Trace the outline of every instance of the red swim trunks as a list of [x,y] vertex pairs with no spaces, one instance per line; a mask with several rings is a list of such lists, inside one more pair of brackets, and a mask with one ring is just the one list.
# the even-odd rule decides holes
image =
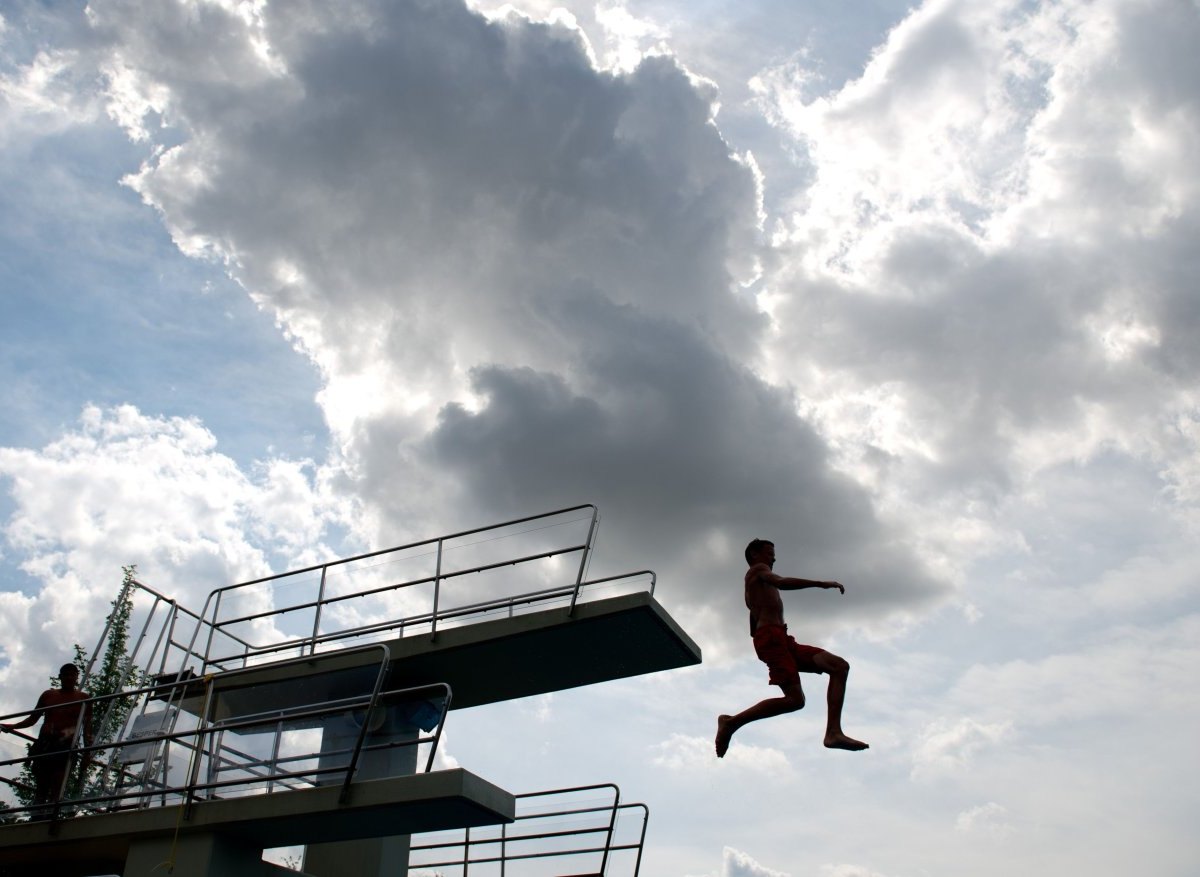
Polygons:
[[815,646],[800,644],[788,634],[786,625],[773,625],[761,625],[752,636],[756,655],[768,666],[770,685],[781,685],[786,682],[799,679],[798,672],[804,672],[819,674],[825,672],[813,662],[813,657],[824,650]]

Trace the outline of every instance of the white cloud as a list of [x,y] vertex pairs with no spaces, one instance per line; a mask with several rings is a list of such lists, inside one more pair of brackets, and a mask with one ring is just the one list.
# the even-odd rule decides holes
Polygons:
[[[853,598],[812,608],[865,622],[932,603],[946,588],[911,556],[899,522],[881,525],[859,487],[828,471],[826,449],[794,408],[788,389],[769,386],[742,361],[765,327],[742,283],[756,272],[761,185],[748,159],[736,156],[713,123],[716,88],[659,54],[620,74],[595,69],[580,33],[566,21],[538,22],[519,16],[485,19],[456,4],[362,3],[354,14],[314,8],[308,16],[276,17],[270,7],[253,23],[211,4],[187,27],[165,11],[149,25],[116,0],[91,4],[93,19],[135,93],[166,92],[156,103],[171,128],[129,185],[158,210],[183,251],[218,258],[321,370],[324,386],[318,398],[334,437],[333,461],[361,505],[355,530],[368,543],[426,534],[426,521],[484,521],[590,499],[606,511],[605,551],[691,585],[681,601],[697,606],[725,590],[739,558],[697,550],[736,522],[749,533],[770,530],[808,563],[855,583]],[[745,620],[724,614],[714,633],[729,639]],[[263,66],[250,38],[265,40],[278,64]]]
[[723,851],[723,861],[721,877],[791,877],[786,872],[778,871],[766,867],[760,864],[748,854],[739,850],[726,846]]
[[3,640],[9,665],[3,670],[5,696],[13,704],[30,701],[40,688],[38,667],[59,666],[75,641],[89,649],[121,581],[121,565],[135,564],[141,580],[197,612],[212,589],[272,572],[272,563],[293,566],[331,555],[321,544],[325,526],[336,518],[337,506],[324,500],[310,463],[276,460],[249,476],[216,450],[216,438],[194,419],[146,417],[130,405],[107,410],[91,406],[83,411],[78,427],[42,449],[0,448],[0,471],[14,506],[3,532],[10,555],[40,588],[35,594],[4,594]]
[[861,866],[845,864],[840,864],[836,865],[824,865],[821,869],[821,877],[887,877],[884,874]]
[[1009,836],[1013,830],[1008,818],[1007,808],[992,801],[961,812],[956,819],[955,826],[956,831],[999,839]]
[[720,762],[714,757],[714,740],[673,733],[670,738],[651,747],[651,762],[674,772],[692,773],[722,769],[722,765],[731,765],[738,770],[782,779],[792,773],[792,767],[785,753],[775,748],[734,743]]
[[912,774],[915,778],[959,773],[969,766],[972,760],[979,752],[997,745],[1012,734],[1012,726],[1008,723],[984,723],[968,717],[957,719],[940,719],[930,723],[923,729],[914,749]]
[[[978,4],[941,0],[924,4],[891,33],[859,78],[836,91],[814,97],[805,86],[804,56],[760,74],[759,98],[812,167],[812,181],[792,202],[793,213],[778,225],[774,271],[765,278],[760,299],[772,315],[778,340],[765,353],[765,373],[797,385],[800,407],[834,449],[833,463],[870,489],[886,520],[922,520],[910,538],[925,562],[952,580],[963,582],[980,556],[1025,551],[1038,535],[1022,522],[1035,513],[1045,474],[1100,461],[1129,478],[1148,476],[1179,484],[1172,497],[1192,496],[1194,436],[1185,428],[1196,408],[1194,343],[1198,314],[1180,244],[1196,230],[1195,177],[1179,159],[1200,134],[1195,96],[1175,86],[1194,71],[1193,53],[1147,51],[1200,34],[1195,14],[1177,3]],[[1186,502],[1157,509],[1175,520],[1191,519]],[[1073,481],[1095,486],[1094,472],[1084,469]],[[1114,519],[1137,514],[1134,502]]]
[[69,51],[41,51],[27,63],[9,71],[0,71],[0,137],[0,143],[10,144],[20,132],[27,134],[32,130],[44,135],[63,131],[95,119],[99,112],[95,98],[77,79],[76,53]]

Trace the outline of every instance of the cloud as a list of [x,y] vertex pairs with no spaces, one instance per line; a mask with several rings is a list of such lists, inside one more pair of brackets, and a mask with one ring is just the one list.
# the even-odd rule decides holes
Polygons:
[[668,739],[651,747],[651,762],[670,771],[688,773],[709,772],[720,769],[722,765],[732,765],[742,771],[774,777],[785,777],[791,774],[792,768],[787,756],[779,749],[735,743],[719,763],[714,757],[713,740],[673,733]]
[[[310,462],[274,460],[249,476],[216,450],[216,438],[194,419],[148,417],[129,405],[106,410],[90,406],[83,411],[78,426],[42,449],[0,448],[0,472],[14,507],[2,530],[9,556],[34,584],[26,593],[5,593],[2,638],[8,665],[2,672],[7,698],[32,701],[40,686],[30,667],[60,665],[76,641],[89,649],[121,581],[121,565],[137,565],[139,579],[197,612],[209,590],[271,572],[273,564],[296,566],[331,556],[321,541],[326,527],[340,516],[339,506],[321,496],[320,479]],[[26,672],[18,678],[12,676],[14,666]]]
[[[876,519],[869,495],[831,468],[824,442],[800,415],[788,387],[769,384],[754,368],[767,324],[744,286],[759,270],[760,180],[712,124],[717,91],[666,55],[649,56],[627,72],[597,71],[582,35],[564,19],[541,23],[518,16],[487,19],[456,3],[362,3],[333,12],[318,5],[284,17],[271,6],[248,16],[218,5],[202,5],[185,24],[180,7],[136,16],[119,0],[89,6],[96,35],[108,46],[109,91],[133,137],[152,131],[145,120],[165,122],[154,152],[126,183],[157,209],[183,252],[218,259],[321,370],[324,386],[318,398],[334,438],[331,461],[343,475],[329,482],[360,502],[356,534],[371,545],[582,501],[596,501],[605,512],[604,553],[629,568],[654,567],[665,581],[687,582],[676,594],[685,608],[725,599],[740,565],[736,549],[755,533],[771,533],[795,565],[851,584],[847,600],[813,605],[813,613],[868,624],[934,604],[947,588],[911,554],[904,526]],[[745,624],[738,609],[713,634],[727,640]]]
[[748,854],[730,847],[724,847],[723,852],[723,862],[721,877],[790,877],[787,873],[770,869],[761,865]]
[[[174,595],[294,563],[343,523],[349,538],[375,547],[580,500],[596,500],[605,514],[594,572],[654,567],[661,597],[706,654],[681,700],[678,675],[629,682],[620,748],[592,746],[585,761],[615,777],[648,754],[679,793],[689,780],[726,783],[756,857],[818,873],[822,862],[844,862],[830,845],[871,821],[877,847],[855,860],[946,872],[1188,871],[1196,856],[1177,761],[1163,755],[1189,746],[1195,703],[1194,550],[1199,492],[1196,144],[1197,17],[1176,0],[921,3],[866,57],[903,3],[852,30],[863,52],[834,53],[849,5],[781,18],[773,5],[573,4],[570,16],[486,18],[455,2],[140,5],[126,0],[92,0],[58,47],[21,22],[4,31],[4,132],[23,149],[107,112],[143,158],[125,181],[161,218],[181,252],[216,261],[277,321],[281,333],[320,369],[319,403],[333,435],[327,459],[233,465],[224,430],[205,422],[103,408],[60,441],[6,451],[7,561],[26,564],[25,591],[1,594],[6,696],[24,701],[61,644],[102,616],[118,562],[149,556],[154,580]],[[820,712],[753,732],[779,735],[781,750],[734,746],[725,762],[712,760],[708,705],[738,704],[731,675],[763,672],[748,656],[740,596],[740,546],[753,534],[774,537],[783,572],[840,578],[846,597],[809,593],[787,597],[794,625],[825,631],[855,664],[856,718],[877,742],[851,782],[840,763],[783,735],[818,727]],[[766,776],[806,750],[805,788],[832,791],[822,823],[799,853],[775,791],[739,788],[738,775]],[[551,775],[555,737],[546,734],[537,763],[512,765],[511,747],[489,727],[464,763]],[[1039,826],[1001,857],[978,860],[979,842],[1007,830],[1012,812]],[[686,799],[685,839],[667,847],[673,864],[698,846],[703,816]],[[1132,827],[1081,849],[1069,842],[1078,826],[1124,822]],[[546,726],[587,712],[556,701]],[[537,703],[514,709],[512,726],[538,721]],[[956,586],[960,614],[930,612]],[[1144,716],[1161,717],[1154,748],[1145,746]],[[825,865],[825,874],[864,875],[853,863]],[[763,873],[744,853],[722,867]],[[912,844],[932,825],[946,844]],[[740,84],[755,74],[756,105]]]
[[[800,408],[832,447],[832,460],[870,489],[886,519],[923,517],[922,535],[913,537],[924,559],[960,581],[979,554],[1011,551],[1024,529],[1003,508],[1029,509],[1041,473],[1103,461],[1128,473],[1165,478],[1176,496],[1192,495],[1196,369],[1196,300],[1186,276],[1198,257],[1180,246],[1197,231],[1195,178],[1182,159],[1200,132],[1197,98],[1174,84],[1188,79],[1196,62],[1190,54],[1147,50],[1200,34],[1194,11],[1174,2],[1079,4],[975,4],[949,0],[924,4],[893,30],[860,77],[834,92],[814,97],[803,88],[803,58],[762,72],[757,83],[762,106],[805,154],[814,176],[776,227],[774,269],[763,280],[761,300],[771,313],[779,340],[768,348],[766,374],[795,385]],[[1183,502],[1170,513],[1188,515]]]
[[[1112,624],[1103,628],[1098,636],[1072,650],[968,667],[947,694],[947,702],[977,718],[930,724],[921,747],[935,762],[943,748],[1000,739],[1015,729],[1040,735],[1054,725],[1069,728],[1082,721],[1099,721],[1112,732],[1136,716],[1171,713],[1186,717],[1195,713],[1199,705],[1177,695],[1191,667],[1200,662],[1200,652],[1195,645],[1200,616],[1194,611],[1185,611],[1172,621],[1145,626]],[[1137,674],[1127,671],[1137,666]]]
[[999,839],[1008,836],[1013,830],[1009,822],[1007,809],[993,801],[961,812],[955,820],[955,829],[960,832]]
[[956,720],[940,719],[929,724],[922,732],[913,754],[913,777],[958,773],[966,768],[976,754],[985,749],[996,745],[1010,736],[1013,728],[1009,723],[983,723],[971,718],[962,718]]
[[821,877],[887,877],[881,873],[860,866],[845,864],[840,864],[836,865],[824,865],[821,869]]

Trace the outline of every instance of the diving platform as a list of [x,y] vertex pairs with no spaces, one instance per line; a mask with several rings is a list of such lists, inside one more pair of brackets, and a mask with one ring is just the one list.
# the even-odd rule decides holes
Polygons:
[[362,839],[511,823],[515,815],[515,796],[460,768],[408,776],[354,782],[346,803],[339,803],[340,786],[317,787],[274,794],[194,802],[188,815],[185,803],[61,820],[19,823],[0,829],[0,870],[8,877],[72,877],[105,873],[128,873],[127,860],[147,860],[146,873],[169,856],[172,845],[195,857],[194,840],[217,838],[216,850],[250,850],[251,862],[266,848]]
[[[593,505],[580,505],[363,554],[212,590],[198,614],[132,578],[121,595],[126,615],[111,614],[91,660],[103,654],[110,637],[129,646],[123,666],[127,675],[118,692],[91,700],[98,739],[86,750],[96,764],[55,805],[11,808],[18,821],[0,826],[0,877],[151,872],[169,861],[177,877],[258,877],[288,873],[261,860],[263,849],[305,845],[304,871],[317,877],[377,877],[406,874],[412,853],[440,860],[445,843],[411,846],[413,835],[463,830],[461,867],[489,843],[502,850],[477,861],[538,860],[543,852],[513,853],[513,846],[558,837],[558,830],[507,836],[505,825],[535,816],[516,813],[513,795],[462,769],[434,769],[444,724],[451,710],[470,708],[700,664],[701,650],[657,599],[657,576],[650,570],[598,577],[587,576],[600,515]],[[563,815],[569,822],[583,813],[608,813],[599,875],[612,854],[633,851],[636,876],[643,841],[617,841],[616,820],[647,808],[619,803],[619,795],[600,807],[569,808]],[[0,760],[6,782],[29,756]],[[472,840],[469,828],[500,827],[490,841]]]
[[[436,636],[421,635],[381,640],[388,653],[385,687],[395,689],[445,683],[453,692],[449,709],[474,707],[698,664],[701,650],[648,592],[637,592],[578,604],[570,615],[564,608],[553,608],[445,629]],[[359,650],[321,653],[308,662],[297,659],[248,667],[218,681],[220,698],[211,717],[219,719],[292,704],[301,686],[310,700],[328,702],[358,694],[379,663],[376,650]],[[188,683],[179,707],[195,715],[204,708],[207,687],[198,676]],[[298,678],[296,664],[310,663],[311,671]],[[348,672],[357,666],[363,673]]]

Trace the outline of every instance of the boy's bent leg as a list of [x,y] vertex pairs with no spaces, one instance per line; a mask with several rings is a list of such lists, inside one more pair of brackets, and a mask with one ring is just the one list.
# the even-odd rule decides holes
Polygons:
[[868,744],[850,737],[843,732],[841,725],[841,719],[845,696],[849,665],[843,658],[828,652],[821,652],[813,657],[813,663],[829,675],[827,694],[827,726],[824,741],[824,747],[854,751],[860,751],[869,748]]
[[785,695],[781,697],[763,700],[736,715],[719,715],[718,720],[717,732],[715,740],[715,750],[718,757],[724,757],[733,734],[747,723],[802,709],[805,703],[803,691],[798,677],[794,680],[779,685]]

